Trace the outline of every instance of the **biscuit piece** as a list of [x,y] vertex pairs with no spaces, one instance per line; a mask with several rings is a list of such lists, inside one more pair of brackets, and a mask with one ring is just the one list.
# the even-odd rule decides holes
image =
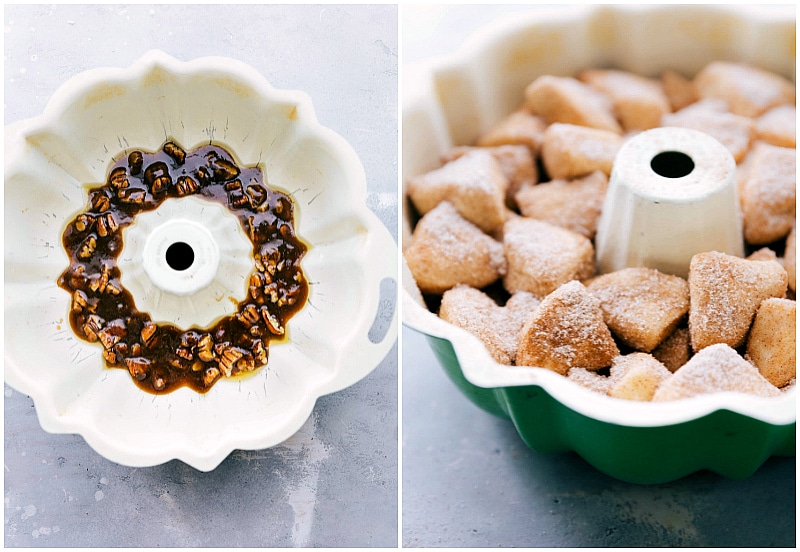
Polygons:
[[754,129],[755,135],[755,139],[766,142],[779,147],[796,148],[796,107],[793,105],[782,105],[769,110],[756,120]]
[[608,177],[599,170],[583,177],[570,180],[558,179],[537,185],[524,188],[518,193],[516,198],[520,211],[524,216],[544,221],[580,234],[590,239],[594,238],[608,186]]
[[483,230],[489,232],[501,226],[506,218],[505,198],[508,181],[496,159],[487,151],[476,149],[437,169],[411,179],[408,184],[408,194],[420,214],[426,214],[445,199],[454,205],[462,216]]
[[723,99],[729,104],[731,112],[747,117],[758,117],[769,109],[778,105],[795,103],[795,87],[791,82],[779,75],[745,64],[719,61],[710,63],[695,76],[694,83],[699,95],[703,98],[711,97]]
[[623,130],[614,116],[612,101],[607,95],[571,77],[560,77],[549,75],[539,77],[525,89],[525,106],[532,113],[540,116],[549,124],[559,122],[602,129],[621,134]]
[[670,105],[672,111],[678,111],[692,104],[698,100],[699,96],[693,82],[689,79],[674,71],[666,70],[661,75],[661,85]]
[[713,344],[722,343],[736,348],[744,344],[746,336],[758,308],[763,300],[772,297],[783,297],[787,288],[788,276],[780,264],[774,261],[751,261],[718,252],[705,252],[694,255],[690,263],[689,280],[690,298],[689,326],[693,350],[697,352]]
[[516,336],[509,336],[507,332],[499,331],[498,324],[501,318],[501,307],[491,298],[480,290],[464,285],[458,285],[443,293],[439,314],[441,318],[472,333],[482,341],[491,355],[498,363],[511,365],[516,347]]
[[752,119],[732,113],[718,110],[718,104],[699,102],[677,112],[665,114],[661,121],[661,126],[689,128],[703,132],[713,137],[726,147],[732,154],[737,163],[743,160],[749,149],[753,133],[754,124]]
[[597,170],[604,172],[607,176],[611,174],[613,163],[617,153],[623,142],[623,138],[613,132],[563,123],[554,123],[548,127],[544,133],[541,155],[544,166],[550,179],[565,179],[585,175]]
[[671,336],[667,337],[651,354],[671,372],[673,373],[686,363],[690,359],[692,354],[690,336],[688,328],[677,328]]
[[579,80],[606,94],[612,99],[614,112],[625,131],[645,130],[659,126],[662,116],[671,111],[669,102],[659,82],[626,71],[607,69],[589,69],[581,72],[578,76]]
[[[503,145],[493,147],[481,148],[490,153],[497,161],[503,173],[509,181],[506,193],[506,205],[512,209],[516,208],[515,196],[519,190],[524,187],[533,185],[538,182],[538,169],[533,155],[528,147],[521,145]],[[450,162],[477,148],[468,146],[460,146],[451,149],[447,154],[443,155],[441,159],[444,164]]]
[[757,142],[748,156],[739,181],[745,241],[754,244],[763,244],[775,241],[788,235],[796,221],[796,150],[774,146],[761,142]]
[[653,401],[664,401],[692,397],[700,394],[727,391],[739,392],[768,397],[780,396],[780,391],[762,376],[755,366],[743,359],[734,349],[724,344],[715,344],[704,349],[698,353],[686,364],[660,385],[653,396]]
[[613,382],[609,377],[601,375],[594,371],[579,367],[569,368],[567,375],[568,379],[592,391],[606,396]]
[[680,277],[662,273],[657,270],[642,267],[624,269],[596,277],[588,286],[589,291],[600,301],[606,322],[613,334],[625,344],[639,351],[650,352],[674,331],[689,309],[689,287],[687,281]]
[[778,261],[779,259],[776,253],[771,249],[767,247],[763,247],[746,256],[746,260],[765,261]]
[[749,334],[746,352],[749,360],[754,363],[762,375],[776,387],[783,387],[796,377],[796,301],[785,299],[771,298],[763,301],[758,310]]
[[581,280],[589,277],[595,272],[594,257],[594,250],[590,240],[581,235],[548,223],[525,217],[513,217],[504,226],[504,236],[503,241],[507,264],[507,272],[503,282],[505,287],[511,294],[520,291],[527,291],[541,298],[550,293],[563,284],[572,280]]
[[503,245],[484,233],[477,227],[462,217],[450,202],[442,202],[420,219],[413,233],[411,243],[404,253],[407,264],[421,291],[425,293],[442,293],[460,283],[480,288],[495,282],[505,271],[505,260],[503,254]]
[[528,147],[533,155],[539,155],[542,139],[542,135],[548,124],[540,117],[523,108],[511,113],[477,139],[476,145],[482,147],[489,147],[505,145],[523,145]]
[[603,315],[598,302],[579,281],[571,281],[544,298],[532,317],[521,330],[517,361],[518,366],[538,366],[552,370],[565,376],[571,367],[581,367],[591,370],[596,370],[610,365],[613,358],[620,353],[603,319]]
[[794,292],[796,292],[796,225],[795,224],[787,238],[782,265],[787,272],[788,278],[788,287]]
[[665,366],[652,356],[646,353],[633,353],[614,358],[611,368],[611,384],[608,392],[609,396],[622,399],[642,401],[650,401],[659,385],[673,374]]

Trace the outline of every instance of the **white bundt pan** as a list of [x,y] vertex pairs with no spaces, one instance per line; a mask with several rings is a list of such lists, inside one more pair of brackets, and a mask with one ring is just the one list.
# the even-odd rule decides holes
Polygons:
[[[749,63],[794,79],[796,27],[794,6],[773,10],[688,5],[682,6],[595,6],[530,10],[496,20],[472,36],[455,54],[404,68],[402,113],[403,143],[402,173],[404,181],[439,166],[439,156],[455,145],[468,145],[522,103],[524,87],[542,74],[570,76],[585,68],[613,67],[655,77],[668,68],[691,76],[712,60],[735,60]],[[427,311],[408,267],[403,263],[402,317],[405,325],[426,335],[448,375],[471,400],[489,412],[512,420],[526,444],[542,452],[575,451],[601,471],[628,481],[646,483],[666,482],[704,468],[735,478],[747,477],[771,455],[795,455],[796,389],[771,399],[735,393],[717,393],[668,403],[643,403],[611,398],[590,391],[549,370],[499,365],[476,337]],[[409,245],[412,221],[404,214],[403,245]]]
[[[360,160],[343,138],[318,123],[310,100],[304,92],[275,90],[255,69],[235,60],[211,56],[183,63],[159,51],[150,51],[129,68],[100,68],[75,76],[55,92],[42,115],[5,128],[5,382],[33,398],[40,423],[50,433],[78,433],[105,458],[128,466],[151,466],[177,458],[202,471],[213,470],[233,449],[261,449],[279,444],[298,430],[310,415],[317,398],[352,385],[373,370],[385,357],[397,338],[396,308],[384,337],[376,344],[368,336],[379,308],[382,280],[397,280],[397,243],[366,205],[366,178]],[[55,283],[69,262],[60,240],[66,224],[87,205],[87,188],[105,183],[112,158],[130,149],[157,150],[169,137],[189,150],[212,141],[228,149],[242,166],[261,166],[268,185],[292,195],[295,201],[296,231],[310,248],[301,265],[310,284],[308,303],[287,323],[288,341],[271,345],[268,365],[247,377],[218,381],[209,392],[201,395],[185,387],[158,397],[139,390],[125,370],[105,368],[100,346],[76,338],[67,318],[71,297]],[[242,265],[252,271],[253,260],[225,259],[242,248],[219,246],[220,270],[239,277],[229,295],[244,299]],[[180,303],[166,305],[167,310],[205,309],[203,301],[189,302],[184,294]],[[224,232],[208,229],[217,241],[226,241]]]

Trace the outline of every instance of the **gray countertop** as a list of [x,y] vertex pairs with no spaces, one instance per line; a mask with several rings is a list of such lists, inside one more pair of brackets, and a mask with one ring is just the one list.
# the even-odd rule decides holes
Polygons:
[[[347,389],[319,399],[309,420],[298,433],[280,445],[266,450],[233,452],[214,472],[202,473],[177,460],[151,468],[130,468],[110,462],[93,451],[80,436],[47,434],[40,428],[31,399],[5,385],[4,416],[4,544],[8,547],[81,547],[276,546],[397,547],[398,538],[398,489],[397,344],[373,373]],[[398,27],[396,6],[245,6],[135,5],[130,6],[8,5],[4,7],[5,61],[4,125],[40,114],[55,88],[80,71],[102,66],[127,67],[149,49],[158,48],[183,61],[212,54],[236,58],[258,69],[276,88],[304,90],[310,95],[319,121],[339,133],[353,146],[364,164],[368,182],[368,204],[397,240],[397,129]]]
[[[694,547],[794,547],[796,543],[796,458],[770,458],[754,475],[743,481],[734,481],[703,471],[672,483],[650,486],[628,484],[603,475],[574,454],[543,455],[526,447],[510,421],[496,418],[470,403],[449,380],[422,335],[405,327],[402,331],[402,514],[401,546],[413,547],[633,547],[655,546]],[[403,24],[402,51],[404,63],[451,52],[459,46],[470,32],[499,15],[532,8],[521,6],[421,6],[401,11]]]

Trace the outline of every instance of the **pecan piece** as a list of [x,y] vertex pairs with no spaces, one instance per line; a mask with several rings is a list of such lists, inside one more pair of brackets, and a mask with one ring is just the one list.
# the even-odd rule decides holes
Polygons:
[[261,310],[262,317],[271,333],[278,336],[281,336],[285,334],[285,329],[275,315],[269,312],[269,310],[266,306],[262,306],[260,310]]
[[97,221],[97,232],[100,237],[105,237],[115,232],[120,227],[113,213],[109,212],[98,216]]
[[90,202],[92,209],[96,212],[103,212],[109,209],[111,204],[110,199],[105,193],[101,192],[97,192],[92,195]]
[[167,165],[162,162],[156,162],[146,167],[144,174],[144,179],[154,196],[164,195],[172,182]]
[[268,351],[261,340],[259,339],[254,342],[252,349],[255,361],[259,363],[259,365],[266,365],[268,358]]
[[247,206],[249,202],[246,196],[240,191],[235,191],[228,194],[228,198],[229,204],[232,208],[241,208]]
[[209,362],[213,359],[215,355],[213,349],[213,341],[210,335],[206,334],[199,341],[197,346],[198,356],[199,359],[205,362]]
[[227,378],[232,375],[237,362],[244,357],[245,352],[236,347],[230,346],[223,350],[219,360],[219,367]]
[[258,209],[267,198],[267,190],[262,186],[258,184],[252,184],[247,187],[246,192],[249,199],[250,204],[253,209]]
[[226,191],[230,192],[237,191],[242,191],[242,182],[238,179],[225,183],[224,187]]
[[203,384],[207,387],[211,385],[219,378],[220,374],[220,370],[216,367],[211,366],[204,371],[202,376]]
[[213,180],[216,182],[224,182],[232,179],[238,176],[240,171],[236,165],[225,159],[217,157],[211,161],[211,167],[213,174]]
[[163,151],[173,159],[178,165],[182,165],[185,160],[186,154],[185,150],[173,142],[166,142],[163,147]]
[[145,324],[141,332],[141,337],[142,341],[146,347],[152,346],[157,338],[156,333],[157,328],[158,328],[157,324],[151,321],[145,322]]
[[81,245],[78,254],[79,257],[83,259],[87,259],[92,256],[96,248],[97,243],[94,234],[90,234],[84,241]]
[[75,312],[81,312],[87,305],[88,297],[84,291],[79,290],[75,290],[73,294],[72,310]]
[[179,196],[182,196],[195,193],[199,190],[199,186],[197,182],[189,176],[182,176],[178,178],[176,185],[176,190]]
[[128,164],[132,175],[139,174],[142,168],[143,162],[143,156],[141,151],[135,151],[130,153],[128,157]]
[[127,188],[119,191],[118,195],[121,201],[125,203],[139,204],[143,204],[146,198],[146,191],[142,189]]
[[253,300],[260,300],[263,296],[263,288],[267,283],[265,275],[261,272],[256,271],[251,275],[249,283],[249,293]]
[[74,225],[75,229],[79,232],[84,232],[91,229],[95,222],[95,218],[91,214],[83,213],[77,217]]
[[242,323],[245,327],[249,328],[258,322],[260,318],[259,313],[256,306],[252,304],[248,304],[242,311],[237,313],[236,317],[238,321]]
[[152,373],[152,385],[154,390],[159,391],[165,389],[167,381],[163,374],[157,373]]
[[119,190],[129,187],[129,181],[127,175],[127,170],[123,167],[116,167],[111,173],[109,177],[109,184],[110,186]]
[[136,357],[132,358],[126,358],[124,361],[132,377],[138,381],[144,380],[147,374],[151,362],[149,359],[141,357]]
[[91,314],[83,325],[82,330],[88,341],[95,342],[98,340],[98,334],[103,327],[105,320],[96,314]]

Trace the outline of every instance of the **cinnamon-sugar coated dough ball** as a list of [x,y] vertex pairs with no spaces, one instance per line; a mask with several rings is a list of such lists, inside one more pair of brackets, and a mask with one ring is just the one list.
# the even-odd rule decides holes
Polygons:
[[592,240],[596,233],[599,220],[608,185],[608,177],[602,172],[596,171],[588,175],[570,180],[557,179],[534,186],[527,186],[520,190],[515,199],[520,211],[524,216],[540,220],[582,235]]
[[458,285],[443,293],[439,314],[441,318],[459,327],[468,331],[480,339],[484,344],[493,358],[501,364],[511,364],[516,346],[516,340],[511,341],[505,333],[498,331],[498,324],[501,316],[500,311],[501,307],[489,296],[477,289],[464,285]]
[[442,293],[458,284],[466,284],[479,289],[496,281],[505,271],[506,264],[503,253],[503,245],[484,233],[477,227],[462,217],[450,202],[442,202],[420,219],[413,233],[411,243],[404,252],[407,264],[416,281],[419,288],[423,293]]
[[694,78],[694,83],[699,95],[703,98],[718,98],[726,101],[732,112],[747,117],[757,117],[773,107],[785,104],[793,104],[795,100],[795,87],[790,81],[779,75],[747,64],[721,61],[708,63]]
[[604,320],[598,300],[590,294],[580,282],[572,281],[563,285],[543,299],[531,318],[522,328],[517,355],[517,365],[544,367],[565,376],[572,367],[581,367],[594,370],[609,366],[619,351]]
[[796,148],[796,105],[782,105],[769,110],[756,120],[754,129],[755,135],[755,139],[766,142],[775,146],[791,148]]
[[567,375],[568,379],[596,393],[607,395],[612,383],[611,378],[600,374],[595,371],[580,367],[573,367],[568,370]]
[[582,176],[598,170],[609,176],[617,153],[623,142],[622,136],[610,131],[563,123],[554,123],[547,128],[543,135],[543,141],[541,153],[542,160],[547,173],[551,179],[564,179]]
[[664,114],[670,112],[671,108],[660,82],[625,71],[609,69],[587,69],[578,74],[578,79],[609,96],[612,100],[615,114],[625,131],[646,130],[659,126],[661,118]]
[[414,205],[421,214],[425,214],[445,200],[454,205],[462,216],[486,232],[494,230],[501,226],[506,218],[505,200],[508,181],[495,157],[485,150],[475,149],[441,167],[409,180],[408,185],[408,194]]
[[721,343],[736,348],[743,344],[757,310],[763,300],[772,297],[783,297],[787,288],[788,275],[777,261],[752,261],[718,252],[697,253],[691,260],[688,280],[690,292],[689,326],[693,350],[697,352],[711,345]]
[[757,141],[748,155],[739,180],[742,212],[745,240],[752,244],[766,244],[780,239],[788,235],[796,221],[796,150],[792,148],[784,148]]
[[505,145],[523,145],[529,148],[533,155],[538,155],[541,147],[542,135],[546,128],[547,124],[544,119],[533,114],[528,110],[523,108],[512,113],[503,119],[478,138],[476,145],[480,147],[489,147]]
[[583,280],[595,273],[594,251],[591,241],[581,235],[536,219],[521,217],[511,217],[504,226],[503,244],[507,263],[507,271],[503,281],[508,292],[527,291],[542,299],[563,284],[572,280]]
[[674,71],[666,70],[661,75],[661,85],[670,105],[671,111],[677,111],[684,108],[698,100],[699,96],[692,80]]
[[677,112],[664,114],[661,121],[661,126],[687,128],[704,132],[717,140],[730,151],[737,163],[741,162],[748,153],[754,130],[754,124],[753,119],[718,109],[719,103],[697,102]]
[[748,337],[747,350],[747,356],[756,366],[764,377],[777,387],[783,387],[796,377],[796,302],[788,299],[771,298],[763,301],[758,310]]
[[613,114],[613,105],[609,97],[572,77],[561,77],[545,75],[537,78],[525,89],[525,107],[532,113],[540,116],[549,124],[558,122],[597,128],[621,134],[623,130]]
[[519,190],[527,186],[535,185],[538,181],[538,171],[534,156],[528,147],[521,145],[503,145],[494,147],[480,148],[465,146],[454,147],[441,157],[443,163],[451,162],[469,152],[477,149],[488,151],[497,161],[503,173],[509,181],[506,193],[506,206],[512,209],[516,208],[515,196]]
[[673,374],[667,368],[651,355],[646,353],[632,353],[627,355],[617,357],[612,361],[610,381],[612,382],[608,391],[609,396],[622,399],[641,401],[650,401],[659,385]]
[[705,348],[692,357],[689,362],[664,381],[658,388],[653,397],[652,401],[663,401],[687,398],[702,394],[726,391],[733,391],[767,397],[780,396],[780,391],[762,376],[755,366],[745,360],[732,348],[724,344],[716,344]]
[[627,345],[639,351],[650,352],[674,331],[689,309],[689,286],[686,280],[677,276],[665,274],[654,269],[642,268],[628,268],[598,276],[588,284],[588,289],[600,302],[606,322],[614,335]]
[[788,287],[794,292],[796,292],[796,224],[792,229],[787,238],[785,248],[783,260],[783,264],[788,276]]
[[686,363],[691,357],[692,353],[690,335],[687,327],[677,329],[656,348],[652,352],[653,357],[663,364],[669,371],[673,373]]

